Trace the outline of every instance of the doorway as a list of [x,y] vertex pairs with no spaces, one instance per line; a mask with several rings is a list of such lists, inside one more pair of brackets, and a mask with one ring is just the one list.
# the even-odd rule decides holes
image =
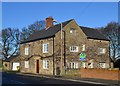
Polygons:
[[39,60],[36,60],[36,73],[39,73]]
[[58,75],[59,77],[61,70],[60,72],[60,67],[57,67],[56,70],[56,75]]

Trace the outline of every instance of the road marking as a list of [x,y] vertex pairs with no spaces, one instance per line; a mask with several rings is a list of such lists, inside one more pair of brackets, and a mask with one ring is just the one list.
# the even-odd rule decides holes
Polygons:
[[[108,85],[104,83],[93,82],[89,81],[77,80],[72,79],[68,79],[56,78],[52,78],[54,79],[65,80],[69,81],[80,82],[93,84],[101,84]],[[48,78],[48,77],[47,76],[47,78]]]
[[12,81],[20,84],[25,84],[25,83],[14,80],[10,80]]

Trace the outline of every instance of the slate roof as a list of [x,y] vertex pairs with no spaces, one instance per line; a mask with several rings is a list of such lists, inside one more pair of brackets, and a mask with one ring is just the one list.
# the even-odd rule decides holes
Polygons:
[[15,55],[11,57],[4,60],[4,62],[9,62],[15,60],[13,61],[18,61],[18,56],[20,55]]
[[87,37],[89,39],[94,39],[105,40],[109,41],[105,36],[96,29],[91,28],[87,27],[80,26],[80,27]]
[[[47,29],[48,30],[44,29],[43,29],[39,31],[37,31],[34,33],[29,37],[25,40],[20,43],[22,44],[35,41],[38,40],[39,40],[47,38],[54,37],[57,32],[60,31],[61,27],[61,24],[56,24],[58,25],[54,25],[54,26]],[[107,38],[96,29],[94,29],[86,27],[80,26],[80,27],[87,37],[88,38],[95,39],[108,40]],[[64,22],[62,22],[62,25],[63,27],[67,25],[70,21],[75,20],[73,19],[69,20]]]
[[[61,24],[56,24],[58,25],[54,25],[54,26],[47,29],[48,30],[43,29],[39,31],[36,32],[29,37],[28,36],[28,40],[27,38],[26,40],[21,42],[21,44],[29,42],[38,40],[47,38],[52,37],[61,29]],[[63,27],[67,25],[69,22],[73,20],[73,19],[66,21],[62,23],[62,25]]]

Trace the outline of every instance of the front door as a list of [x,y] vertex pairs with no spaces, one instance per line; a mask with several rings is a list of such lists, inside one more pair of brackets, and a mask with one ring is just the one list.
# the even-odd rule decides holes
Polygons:
[[39,60],[37,60],[36,63],[36,73],[39,73]]

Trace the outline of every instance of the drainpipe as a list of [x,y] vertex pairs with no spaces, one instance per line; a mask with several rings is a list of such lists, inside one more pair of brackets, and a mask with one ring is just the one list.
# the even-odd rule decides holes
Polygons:
[[66,33],[63,29],[64,35],[64,70],[66,76]]
[[[109,42],[109,58],[108,56],[109,60],[108,64],[109,62],[109,68],[111,68],[111,61],[110,50],[110,40]],[[113,64],[113,66],[114,66],[114,65]]]
[[62,59],[62,22],[61,25],[61,77],[62,75],[62,68],[63,64]]
[[54,59],[54,36],[53,38],[53,75],[55,75],[55,70]]

